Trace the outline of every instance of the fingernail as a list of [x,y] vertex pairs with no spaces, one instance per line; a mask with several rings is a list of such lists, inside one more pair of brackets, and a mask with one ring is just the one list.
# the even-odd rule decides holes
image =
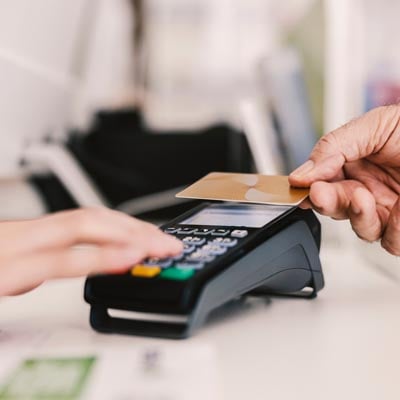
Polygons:
[[183,242],[181,240],[177,239],[175,241],[176,249],[180,251],[183,249]]
[[308,160],[303,164],[291,173],[291,176],[299,178],[301,178],[308,174],[314,167],[315,163],[311,160]]
[[183,242],[179,239],[173,236],[169,235],[168,236],[173,243],[183,245]]

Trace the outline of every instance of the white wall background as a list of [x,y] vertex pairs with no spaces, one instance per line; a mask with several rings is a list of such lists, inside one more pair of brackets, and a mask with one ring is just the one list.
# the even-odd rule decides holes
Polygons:
[[15,175],[18,171],[18,155],[25,143],[47,135],[58,135],[72,125],[88,123],[89,115],[97,108],[108,107],[120,103],[125,91],[129,92],[132,62],[129,45],[131,25],[131,14],[126,0],[71,0],[65,1],[43,0],[5,0],[0,3],[0,153],[0,176]]
[[87,124],[93,111],[99,107],[109,107],[126,101],[125,91],[130,91],[132,58],[129,42],[132,22],[127,0],[1,0],[0,5],[0,219],[27,218],[42,214],[45,210],[41,199],[32,187],[25,182],[19,163],[21,153],[27,144],[45,136],[62,136],[69,127]]

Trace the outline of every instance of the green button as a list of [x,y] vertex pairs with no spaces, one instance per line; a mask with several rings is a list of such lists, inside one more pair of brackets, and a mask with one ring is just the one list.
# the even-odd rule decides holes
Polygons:
[[186,280],[192,277],[194,273],[194,269],[182,269],[172,268],[168,268],[163,270],[159,276],[162,278],[166,279],[177,280]]

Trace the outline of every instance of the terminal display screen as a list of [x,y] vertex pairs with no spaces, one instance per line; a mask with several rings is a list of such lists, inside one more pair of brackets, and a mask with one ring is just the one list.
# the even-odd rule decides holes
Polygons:
[[187,219],[181,222],[181,224],[194,225],[227,226],[255,228],[259,228],[264,226],[292,208],[293,206],[258,205],[231,204],[216,204],[208,207],[191,216]]

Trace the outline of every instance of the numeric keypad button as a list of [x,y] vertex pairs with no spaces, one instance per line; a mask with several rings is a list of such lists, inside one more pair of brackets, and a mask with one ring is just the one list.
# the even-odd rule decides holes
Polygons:
[[214,231],[214,229],[208,228],[199,228],[201,229],[197,229],[196,234],[197,235],[209,235],[213,233]]
[[195,249],[195,247],[193,245],[185,243],[183,248],[183,252],[184,254],[188,254],[194,251]]
[[173,234],[177,232],[178,230],[178,228],[174,227],[169,227],[165,229],[164,228],[164,232],[168,234]]
[[185,227],[181,227],[183,228],[179,228],[176,233],[178,234],[187,235],[192,234],[198,230],[195,228]]
[[198,262],[207,263],[212,262],[215,258],[216,257],[208,254],[206,254],[200,251],[196,251],[188,256],[186,259],[186,261],[193,262]]
[[248,235],[248,231],[246,230],[233,230],[231,234],[231,237],[239,238],[243,238],[247,236]]
[[228,229],[216,229],[210,234],[213,236],[227,236],[230,232],[230,230]]
[[201,248],[201,251],[208,254],[217,256],[220,255],[224,254],[227,250],[227,248],[222,246],[210,244],[207,244]]
[[212,245],[217,245],[227,247],[234,247],[238,242],[238,240],[234,238],[217,238],[212,241],[208,243]]
[[206,241],[207,240],[203,237],[201,237],[187,236],[189,237],[185,237],[182,241],[186,244],[190,245],[199,246],[203,245]]
[[167,259],[151,258],[143,262],[143,265],[148,266],[157,266],[161,268],[168,268],[172,263],[172,259],[169,258]]

